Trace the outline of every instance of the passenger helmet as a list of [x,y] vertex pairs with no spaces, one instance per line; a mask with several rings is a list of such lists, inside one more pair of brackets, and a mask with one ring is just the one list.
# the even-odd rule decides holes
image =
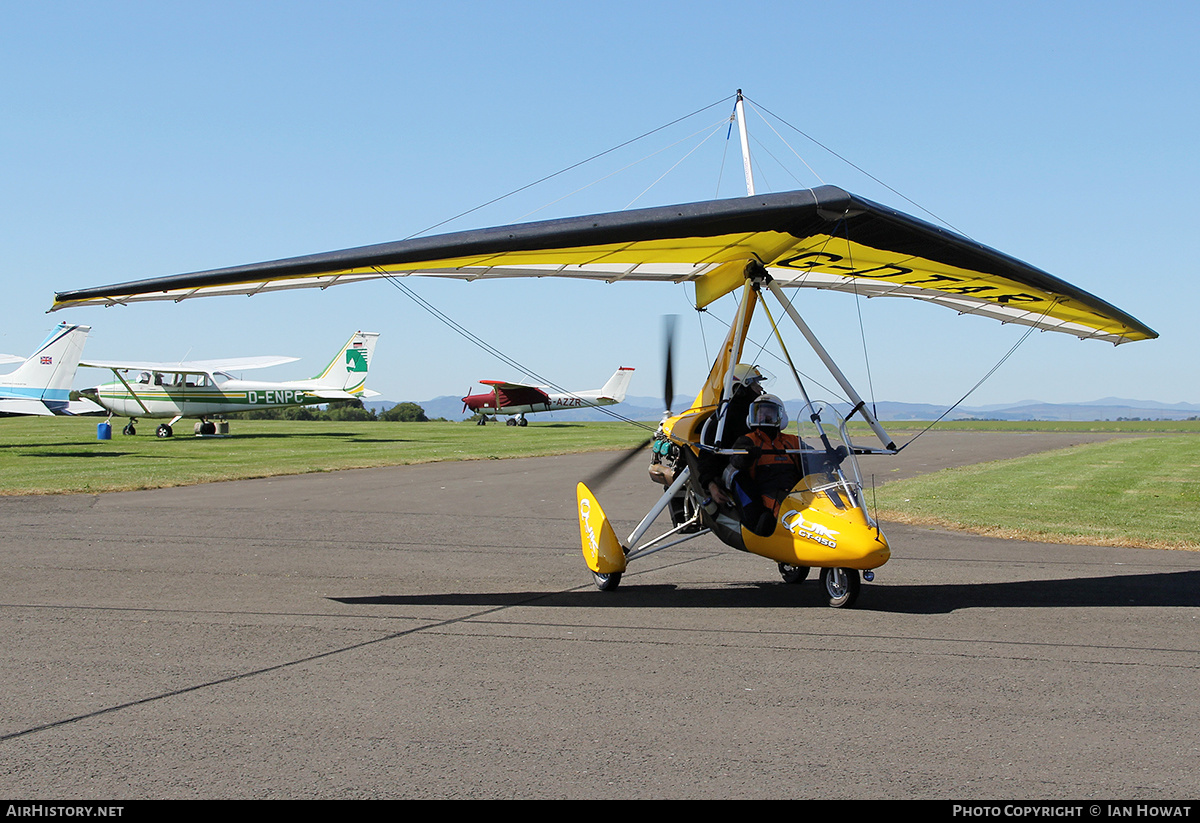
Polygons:
[[750,406],[746,424],[751,428],[762,427],[784,429],[789,422],[787,413],[783,403],[778,397],[768,394],[764,394],[753,401]]

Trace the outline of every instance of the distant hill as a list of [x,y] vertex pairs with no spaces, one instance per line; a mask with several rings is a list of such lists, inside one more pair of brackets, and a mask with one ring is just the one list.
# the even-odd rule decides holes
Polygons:
[[[1115,398],[1103,398],[1092,402],[1067,404],[1051,404],[1028,399],[1012,405],[991,405],[979,407],[958,407],[947,419],[1043,420],[1048,421],[1099,421],[1136,418],[1145,419],[1179,420],[1200,416],[1200,404],[1168,403]],[[531,419],[547,421],[597,421],[619,419],[656,422],[662,417],[661,398],[628,396],[625,402],[614,406],[545,413],[531,415]],[[929,404],[882,401],[874,404],[877,416],[883,421],[934,420],[945,412],[946,407]],[[416,401],[430,419],[464,420],[472,415],[464,413],[461,397],[442,396],[430,400]],[[694,400],[694,395],[678,395],[671,407],[676,411],[684,410]],[[369,401],[365,405],[378,411],[386,410],[400,401]],[[789,414],[795,419],[803,403],[797,399],[786,401]],[[843,414],[849,410],[849,404],[839,407]]]

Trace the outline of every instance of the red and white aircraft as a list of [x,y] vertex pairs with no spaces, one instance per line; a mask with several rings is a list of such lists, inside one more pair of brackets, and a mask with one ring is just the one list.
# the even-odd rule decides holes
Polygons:
[[576,392],[551,392],[547,386],[534,386],[495,380],[480,380],[481,384],[493,387],[490,391],[462,398],[465,410],[469,409],[480,414],[478,425],[484,425],[489,415],[512,415],[506,422],[511,426],[527,426],[526,414],[540,412],[612,405],[623,402],[634,368],[624,367],[618,369],[602,388]]

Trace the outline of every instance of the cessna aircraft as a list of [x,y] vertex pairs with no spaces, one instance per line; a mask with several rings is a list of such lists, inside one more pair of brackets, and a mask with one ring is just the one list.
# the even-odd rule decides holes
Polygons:
[[[786,583],[799,583],[816,566],[831,607],[853,606],[862,579],[870,580],[891,555],[887,539],[867,507],[855,454],[895,454],[900,450],[806,323],[785,289],[828,289],[866,297],[903,297],[928,301],[958,312],[1114,344],[1156,338],[1158,333],[1115,306],[1029,264],[960,235],[828,184],[789,193],[756,194],[739,90],[735,104],[748,196],[457,232],[254,264],[57,293],[53,309],[260,292],[417,275],[464,279],[549,276],[614,282],[643,281],[692,284],[697,311],[728,295],[736,295],[736,319],[690,409],[673,415],[670,357],[664,396],[667,412],[655,435],[651,477],[666,488],[628,538],[620,540],[587,483],[576,486],[581,552],[599,590],[614,590],[630,562],[708,533],[731,547],[772,560]],[[724,434],[739,421],[729,410],[752,316],[764,316],[806,403],[801,419],[811,426],[798,450],[772,452],[772,459],[788,454],[802,474],[779,506],[770,530],[749,530],[739,511],[716,499],[699,480],[702,459],[754,454],[725,444]],[[784,343],[780,322],[786,316],[850,401],[850,416],[861,416],[882,445],[869,448],[852,442],[844,422],[829,407],[811,401]],[[671,511],[672,529],[647,540],[647,533],[662,512]],[[768,295],[778,304],[779,314],[767,308]]]
[[242,411],[324,403],[379,395],[365,388],[365,380],[379,333],[355,332],[320,374],[308,380],[281,382],[250,381],[233,377],[230,372],[267,367],[295,361],[294,357],[253,357],[170,363],[87,360],[81,366],[110,369],[118,380],[80,391],[80,395],[98,403],[114,415],[130,416],[130,422],[122,429],[125,435],[135,435],[137,418],[171,418],[157,427],[156,434],[159,438],[172,437],[174,425],[184,417],[201,418],[195,433],[209,435],[216,433],[216,426],[207,417]]
[[527,426],[526,415],[531,413],[613,405],[623,402],[634,368],[623,367],[618,369],[602,388],[577,392],[551,392],[547,386],[534,386],[495,380],[481,380],[480,384],[492,386],[492,391],[463,397],[464,408],[481,414],[477,425],[484,425],[488,415],[513,415],[507,421],[508,426]]
[[10,355],[0,355],[0,363],[23,363],[19,368],[7,375],[0,375],[0,415],[68,415],[103,411],[89,401],[69,401],[69,393],[90,327],[63,323],[57,326],[37,350],[28,358]]

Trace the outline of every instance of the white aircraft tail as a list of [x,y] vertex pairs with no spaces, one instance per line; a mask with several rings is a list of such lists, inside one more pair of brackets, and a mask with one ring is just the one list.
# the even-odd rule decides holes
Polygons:
[[373,394],[365,390],[365,383],[379,333],[358,331],[352,336],[323,371],[312,379],[326,386],[335,387],[354,395]]
[[633,373],[634,369],[629,367],[620,367],[600,391],[600,397],[605,398],[611,398],[616,404],[624,401],[627,389]]
[[68,413],[70,391],[90,327],[63,323],[57,326],[39,348],[12,373],[0,376],[0,412],[18,414],[41,414]]

